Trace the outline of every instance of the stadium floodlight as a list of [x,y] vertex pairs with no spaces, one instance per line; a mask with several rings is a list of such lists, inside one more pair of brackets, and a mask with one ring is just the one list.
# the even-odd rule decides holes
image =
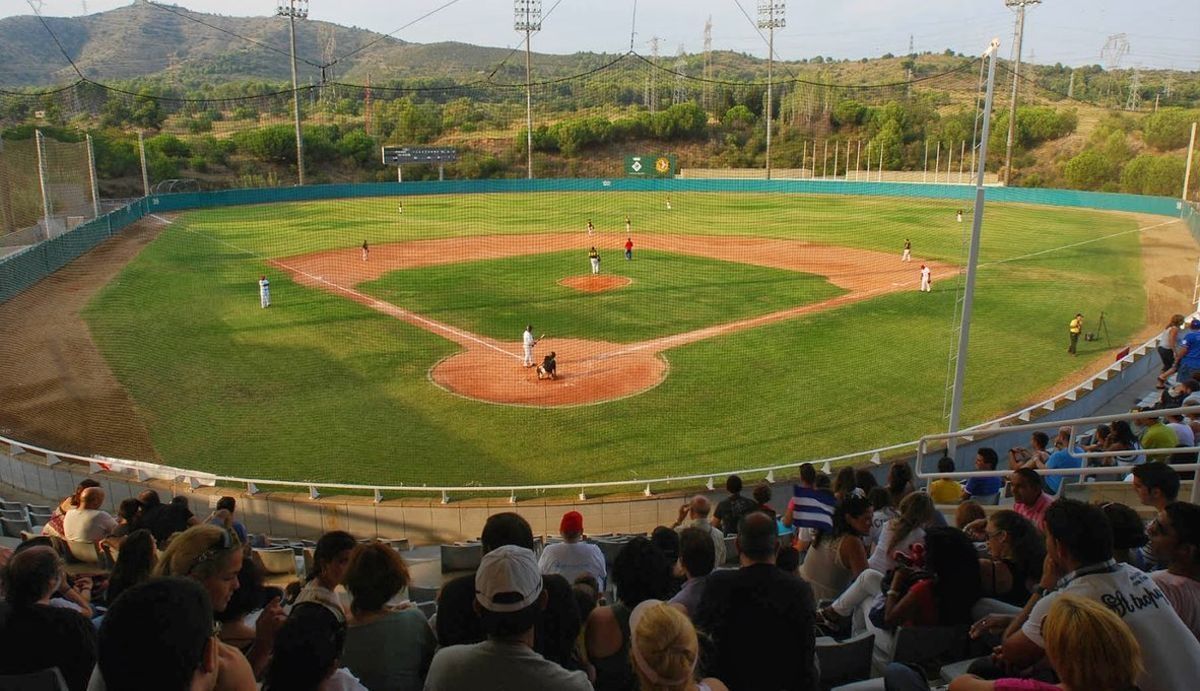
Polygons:
[[767,96],[765,119],[766,129],[766,151],[765,155],[766,175],[767,180],[771,179],[771,123],[773,108],[772,88],[773,74],[773,59],[774,55],[773,44],[774,30],[786,26],[786,3],[782,0],[759,0],[757,8],[758,18],[757,27],[768,31],[768,59]]
[[542,14],[542,5],[541,0],[514,0],[514,30],[525,33],[526,73],[527,129],[527,175],[528,179],[533,179],[532,160],[532,130],[531,89],[531,33],[541,30]]
[[1005,6],[1015,10],[1017,14],[1015,32],[1013,78],[1010,106],[1004,172],[1004,185],[1009,185],[1012,157],[1012,151],[1015,133],[1017,101],[1022,48],[1025,13],[1026,7],[1040,4],[1042,0],[1004,0]]
[[277,8],[277,16],[286,16],[289,20],[290,43],[291,53],[291,70],[293,90],[295,135],[296,141],[298,180],[300,186],[305,184],[305,176],[303,154],[303,144],[301,128],[299,99],[297,75],[295,26],[295,19],[306,19],[309,13],[308,0],[287,0],[286,4],[281,3]]

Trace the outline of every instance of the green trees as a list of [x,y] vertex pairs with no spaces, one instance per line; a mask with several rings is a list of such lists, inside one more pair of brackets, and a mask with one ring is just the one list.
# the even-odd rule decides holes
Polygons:
[[1191,123],[1200,120],[1200,110],[1187,110],[1175,108],[1161,110],[1146,117],[1142,125],[1144,142],[1161,151],[1168,151],[1186,147],[1190,136]]
[[1121,191],[1137,194],[1168,196],[1177,196],[1180,192],[1185,169],[1185,162],[1183,158],[1171,156],[1157,156],[1149,154],[1142,154],[1125,165],[1121,172]]

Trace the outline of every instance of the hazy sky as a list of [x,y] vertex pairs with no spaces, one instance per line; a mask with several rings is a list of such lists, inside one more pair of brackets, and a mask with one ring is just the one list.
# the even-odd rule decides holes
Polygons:
[[[993,35],[1002,38],[1006,57],[1011,48],[1014,15],[1001,0],[845,0],[830,2],[789,0],[786,11],[787,27],[776,31],[775,52],[783,60],[821,55],[852,58],[907,52],[911,33],[916,51],[953,49],[966,54],[979,54]],[[568,53],[578,50],[621,52],[628,49],[636,6],[635,50],[648,55],[650,38],[660,37],[660,54],[673,55],[681,44],[688,53],[702,50],[704,22],[711,15],[713,47],[766,56],[766,44],[747,17],[755,18],[758,0],[541,0],[546,17],[542,31],[533,38],[535,52]],[[1200,0],[1046,0],[1028,10],[1024,55],[1040,63],[1060,62],[1071,65],[1102,63],[1100,52],[1109,35],[1124,32],[1131,48],[1122,65],[1200,70]],[[495,46],[515,46],[520,38],[512,28],[513,8],[511,0],[311,0],[311,18],[388,33],[407,26],[393,35],[404,40],[422,43],[449,40]],[[230,15],[271,15],[276,4],[269,0],[176,0],[175,4],[199,11]],[[129,0],[42,0],[43,14],[59,16],[95,12],[129,4]],[[25,0],[0,0],[0,17],[31,12]]]

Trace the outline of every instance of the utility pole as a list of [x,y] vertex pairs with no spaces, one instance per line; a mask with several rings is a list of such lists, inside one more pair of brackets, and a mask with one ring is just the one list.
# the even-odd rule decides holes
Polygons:
[[766,128],[766,150],[765,155],[766,179],[771,180],[771,143],[773,106],[772,91],[774,50],[773,45],[774,32],[776,28],[783,28],[786,24],[785,12],[786,4],[784,0],[758,0],[758,28],[768,30],[768,71],[765,120]]
[[305,183],[305,176],[302,133],[301,126],[296,57],[295,20],[308,18],[308,0],[288,0],[286,5],[280,4],[277,8],[277,16],[286,16],[289,20],[289,26],[291,57],[291,68],[293,91],[294,118],[297,158],[298,182],[302,187]]
[[1074,98],[1075,75],[1076,73],[1074,69],[1072,69],[1070,76],[1067,95],[1068,98]]
[[514,0],[514,30],[525,32],[526,74],[527,138],[527,179],[533,179],[532,158],[532,117],[531,76],[531,33],[541,30],[542,12],[541,0]]
[[1010,107],[1004,173],[1004,185],[1008,185],[1010,181],[1011,171],[1012,151],[1014,142],[1017,113],[1017,102],[1025,13],[1026,6],[1040,4],[1041,0],[1004,0],[1007,7],[1016,9],[1017,13],[1015,35],[1013,80]]
[[1125,109],[1129,111],[1134,111],[1139,109],[1141,100],[1140,87],[1140,75],[1138,69],[1133,67],[1128,97],[1126,102]]
[[707,110],[712,109],[714,105],[712,97],[712,59],[711,55],[712,49],[712,18],[710,14],[704,27],[704,52],[703,75],[704,82],[703,91],[703,107]]
[[1183,188],[1181,198],[1185,203],[1187,200],[1188,188],[1190,184],[1190,179],[1196,141],[1197,135],[1197,122],[1193,122],[1191,128],[1190,139],[1188,149]]

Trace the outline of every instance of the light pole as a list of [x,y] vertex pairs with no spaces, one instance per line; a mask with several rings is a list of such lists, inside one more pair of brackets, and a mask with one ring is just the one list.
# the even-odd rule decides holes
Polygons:
[[1025,12],[1025,7],[1040,4],[1041,0],[1004,0],[1006,7],[1015,8],[1017,12],[1015,46],[1015,56],[1007,138],[1004,172],[1004,183],[1007,187],[1010,180],[1012,153],[1017,115],[1018,82],[1021,60]]
[[773,108],[772,90],[773,72],[773,38],[775,29],[784,27],[786,23],[785,15],[786,4],[784,0],[759,0],[757,8],[758,18],[757,27],[768,30],[768,64],[767,99],[765,116],[766,126],[766,179],[771,179],[771,136],[772,132],[771,123]]
[[542,11],[541,0],[514,0],[514,30],[525,32],[527,129],[527,178],[533,179],[532,158],[531,60],[531,33],[541,30]]
[[305,173],[303,155],[303,146],[301,126],[297,74],[295,24],[295,19],[306,19],[308,15],[308,0],[287,0],[287,5],[280,4],[277,9],[277,16],[286,16],[289,20],[290,43],[291,53],[291,68],[294,108],[294,118],[297,158],[298,182],[302,187],[305,183]]

